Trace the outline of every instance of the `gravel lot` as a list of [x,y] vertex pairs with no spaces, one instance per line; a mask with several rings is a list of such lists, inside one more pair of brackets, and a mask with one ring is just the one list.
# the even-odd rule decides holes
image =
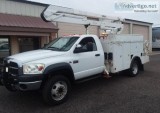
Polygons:
[[45,105],[42,101],[41,94],[37,92],[17,92],[13,93],[8,91],[3,87],[0,87],[0,112],[5,113],[159,113],[160,111],[160,55],[154,55],[150,57],[151,62],[145,65],[145,71],[140,73],[137,77],[129,77],[124,74],[118,74],[109,79],[100,78],[83,83],[75,85],[72,90],[69,100],[65,103],[61,105],[55,106],[50,107]]

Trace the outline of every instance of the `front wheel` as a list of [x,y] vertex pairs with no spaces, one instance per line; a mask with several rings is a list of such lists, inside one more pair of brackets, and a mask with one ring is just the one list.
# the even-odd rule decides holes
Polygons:
[[139,71],[139,64],[135,59],[131,64],[129,71],[129,73],[131,77],[136,77],[134,76],[138,75]]
[[54,76],[46,82],[45,86],[44,86],[42,94],[43,96],[44,102],[50,105],[53,105],[60,104],[64,102],[68,99],[68,97],[70,90],[71,87],[70,82],[65,76],[61,75],[57,75],[55,76]]

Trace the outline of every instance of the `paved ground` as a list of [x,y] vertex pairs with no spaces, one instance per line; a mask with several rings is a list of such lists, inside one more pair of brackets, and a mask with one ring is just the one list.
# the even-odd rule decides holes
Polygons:
[[152,56],[153,55],[159,55],[160,54],[160,50],[156,51],[151,51],[153,52],[148,54]]
[[57,106],[49,107],[43,104],[40,93],[34,92],[29,92],[25,93],[21,92],[12,93],[8,91],[3,87],[0,87],[0,112],[5,113],[159,113],[160,111],[160,59],[160,55],[151,55],[151,62],[145,65],[145,71],[138,76],[132,78],[127,76],[123,74],[115,76],[109,79],[105,79],[101,78],[76,85],[73,89],[69,100],[65,103]]

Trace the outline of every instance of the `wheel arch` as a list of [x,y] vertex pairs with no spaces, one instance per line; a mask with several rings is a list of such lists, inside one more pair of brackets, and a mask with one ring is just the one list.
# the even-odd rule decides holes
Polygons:
[[49,66],[44,70],[43,75],[44,73],[44,78],[43,82],[44,82],[49,78],[55,75],[60,74],[61,74],[67,77],[70,81],[72,84],[75,80],[74,75],[71,65],[70,67],[70,64],[66,63],[56,63],[58,64],[54,64]]
[[131,66],[134,61],[137,61],[138,63],[139,68],[142,72],[144,69],[141,59],[139,58],[141,57],[136,56],[134,57],[133,58],[130,65]]

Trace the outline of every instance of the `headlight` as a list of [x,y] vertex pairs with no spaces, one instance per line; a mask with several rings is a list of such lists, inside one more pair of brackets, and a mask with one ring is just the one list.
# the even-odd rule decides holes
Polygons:
[[42,74],[44,70],[45,66],[44,64],[25,64],[27,65],[23,65],[23,73],[26,74]]

